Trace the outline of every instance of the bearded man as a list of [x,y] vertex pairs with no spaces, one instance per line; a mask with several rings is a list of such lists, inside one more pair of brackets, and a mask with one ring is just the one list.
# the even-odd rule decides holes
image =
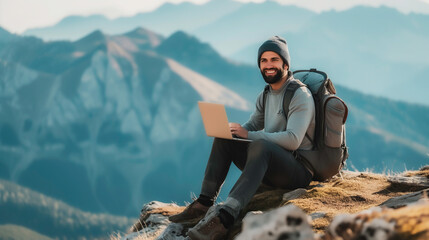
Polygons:
[[[224,239],[229,229],[234,223],[240,212],[248,203],[257,190],[261,183],[279,188],[292,189],[307,187],[313,178],[313,171],[293,153],[298,149],[309,150],[313,148],[312,140],[314,136],[315,124],[315,107],[311,93],[304,85],[295,91],[290,103],[287,120],[283,114],[283,97],[288,84],[295,80],[290,69],[290,57],[288,47],[285,39],[275,36],[264,42],[260,47],[258,53],[258,64],[263,78],[268,85],[266,94],[260,93],[256,102],[256,108],[248,121],[244,124],[230,123],[230,129],[233,135],[254,141],[248,142],[215,138],[205,172],[199,197],[182,212],[169,218],[173,222],[181,223],[200,220],[196,226],[188,231],[188,237],[193,240],[200,239]],[[224,203],[213,206],[230,167],[232,162],[243,172],[233,187]]]

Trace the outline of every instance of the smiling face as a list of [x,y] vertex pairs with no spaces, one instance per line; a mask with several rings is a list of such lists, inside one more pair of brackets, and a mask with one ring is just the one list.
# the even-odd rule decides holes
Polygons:
[[285,64],[281,57],[276,53],[272,51],[266,51],[261,55],[260,62],[260,67],[261,73],[265,81],[269,84],[273,84],[278,82],[282,79],[287,75],[288,68],[287,64]]

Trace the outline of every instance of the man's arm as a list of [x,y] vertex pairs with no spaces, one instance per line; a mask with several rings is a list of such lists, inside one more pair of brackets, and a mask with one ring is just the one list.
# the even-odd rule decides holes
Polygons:
[[287,127],[285,131],[270,133],[262,131],[248,131],[248,138],[254,140],[260,139],[264,139],[275,143],[289,150],[294,150],[298,149],[311,122],[315,115],[315,108],[313,99],[308,89],[304,88],[299,88],[295,93],[291,101],[289,108]]

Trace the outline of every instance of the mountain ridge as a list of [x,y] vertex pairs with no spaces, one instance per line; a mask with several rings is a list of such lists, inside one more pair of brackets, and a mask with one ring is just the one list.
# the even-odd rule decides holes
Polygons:
[[[15,224],[32,230],[52,238],[71,239],[77,239],[83,237],[105,238],[116,229],[119,231],[125,231],[128,226],[134,222],[134,219],[104,214],[96,214],[85,212],[70,206],[62,202],[11,182],[0,179],[0,208],[2,212],[0,219],[0,224]],[[6,229],[11,229],[4,225],[0,225]]]
[[17,37],[17,36],[11,33],[10,33],[5,29],[0,26],[0,42],[5,41],[9,41]]
[[[182,31],[178,31],[167,38],[156,48],[157,53],[173,59],[188,67],[213,79],[231,89],[237,89],[241,95],[248,99],[252,99],[256,97],[248,94],[250,89],[263,86],[256,77],[259,71],[255,68],[246,65],[233,62],[222,56],[209,44],[200,40],[193,36]],[[237,83],[236,78],[247,79],[247,84],[243,86],[241,83]],[[176,50],[180,48],[180,52]]]
[[[62,40],[67,39],[72,40],[76,40],[84,36],[97,29],[99,29],[109,34],[120,34],[140,26],[148,27],[149,22],[152,28],[164,35],[169,35],[178,29],[176,28],[171,28],[172,24],[164,22],[165,18],[171,18],[175,19],[174,23],[180,26],[184,30],[190,30],[208,22],[241,6],[243,4],[235,1],[220,1],[210,1],[202,5],[186,2],[176,4],[170,3],[165,3],[158,8],[151,12],[139,13],[129,17],[121,17],[111,20],[99,15],[93,15],[84,17],[76,16],[67,17],[59,22],[59,23],[49,27],[24,30],[23,35],[37,35],[41,34],[45,36],[47,40]],[[64,25],[72,20],[82,25],[82,21],[90,20],[88,24],[83,24],[86,28],[79,28],[75,25]],[[200,21],[194,21],[195,18],[200,18]],[[177,11],[177,7],[180,7],[181,11]],[[228,3],[228,7],[224,7],[226,3]],[[61,30],[57,30],[58,26]]]
[[[261,3],[237,3],[216,15],[213,5],[220,6],[234,3],[229,1],[215,2],[211,1],[201,5],[185,4],[170,5],[168,9],[142,14],[134,25],[124,24],[128,21],[133,21],[132,17],[122,19],[123,23],[104,25],[117,30],[108,31],[100,25],[99,29],[109,33],[123,33],[140,25],[169,36],[179,30],[188,32],[212,46],[222,57],[256,66],[256,54],[259,43],[274,35],[284,36],[288,41],[292,58],[292,69],[319,68],[333,74],[332,77],[345,80],[342,84],[362,92],[368,91],[372,94],[415,103],[427,104],[427,99],[423,90],[427,85],[426,77],[429,72],[429,66],[426,61],[428,49],[429,29],[424,23],[429,21],[429,15],[401,12],[397,9],[383,5],[375,7],[367,6],[358,6],[340,11],[324,11],[317,13],[301,8],[269,1]],[[421,88],[412,87],[403,89],[399,87],[407,79],[414,79]],[[269,18],[271,24],[265,24]],[[362,74],[355,74],[356,69]],[[79,35],[84,36],[88,31]],[[211,17],[205,20],[206,15]],[[370,83],[372,87],[366,88]],[[214,77],[215,72],[209,77]]]
[[[311,20],[317,14],[308,10],[294,6],[282,5],[273,1],[268,1],[261,3],[249,3],[231,13],[220,18],[215,22],[204,26],[191,32],[202,40],[210,43],[218,51],[222,54],[230,58],[237,51],[252,42],[262,42],[272,36],[285,32],[294,32],[303,27],[306,22]],[[250,60],[256,64],[257,61],[256,56]]]

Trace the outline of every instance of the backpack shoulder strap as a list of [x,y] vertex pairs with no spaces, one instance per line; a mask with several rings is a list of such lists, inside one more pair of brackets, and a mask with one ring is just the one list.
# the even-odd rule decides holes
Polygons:
[[289,107],[290,104],[296,90],[301,87],[306,85],[302,83],[302,82],[296,79],[296,81],[290,82],[286,89],[283,99],[283,112],[286,119],[288,119]]
[[[292,98],[295,92],[298,88],[302,86],[307,86],[297,79],[294,80],[296,81],[289,83],[289,85],[288,85],[284,95],[283,102],[283,112],[286,119],[287,119],[288,114],[289,110],[289,106]],[[263,98],[262,109],[264,113],[265,109],[267,95],[269,91],[269,85],[266,85],[264,88],[263,94]]]
[[[292,99],[297,89],[303,86],[307,86],[305,84],[300,81],[296,79],[296,81],[289,84],[285,92],[283,100],[283,110],[284,116],[287,123],[288,119],[289,107]],[[308,134],[306,131],[305,135],[309,140],[312,143],[313,147],[315,146],[313,140]]]

